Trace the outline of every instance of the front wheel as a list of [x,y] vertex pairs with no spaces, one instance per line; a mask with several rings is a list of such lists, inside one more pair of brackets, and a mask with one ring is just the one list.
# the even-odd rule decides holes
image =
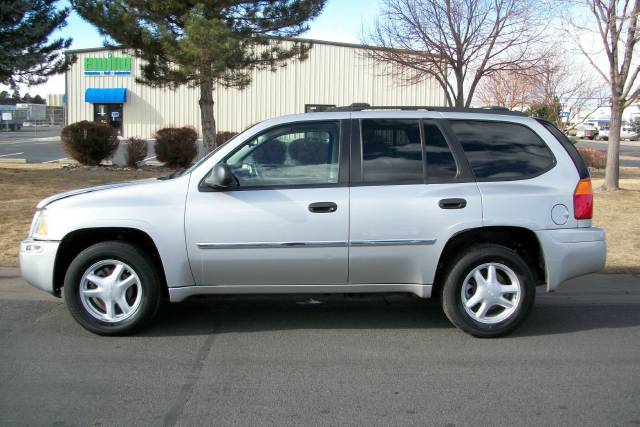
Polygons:
[[456,327],[476,337],[498,337],[509,333],[519,326],[529,314],[535,299],[535,280],[529,267],[515,251],[500,245],[488,244],[474,246],[462,254],[452,263],[444,283],[442,295],[442,304],[446,315]]
[[64,295],[67,307],[76,321],[87,330],[100,335],[123,335],[135,332],[146,324],[155,316],[161,301],[161,280],[153,263],[146,253],[137,247],[128,243],[116,241],[108,241],[93,245],[81,252],[71,263],[66,274],[64,284]]

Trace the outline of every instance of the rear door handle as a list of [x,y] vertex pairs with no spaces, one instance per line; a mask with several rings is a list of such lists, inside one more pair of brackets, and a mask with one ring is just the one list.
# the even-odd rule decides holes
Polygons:
[[447,199],[443,199],[439,201],[439,204],[440,208],[445,209],[461,209],[466,207],[467,202],[465,199],[459,198],[449,198]]
[[331,213],[336,211],[338,207],[336,203],[330,202],[314,202],[316,203],[311,203],[308,207],[309,211],[313,213]]

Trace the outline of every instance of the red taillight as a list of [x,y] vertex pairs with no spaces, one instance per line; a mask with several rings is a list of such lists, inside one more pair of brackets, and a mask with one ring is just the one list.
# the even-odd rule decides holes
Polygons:
[[579,181],[574,192],[574,215],[576,220],[585,220],[592,219],[593,213],[593,195],[591,182],[589,178],[587,178]]

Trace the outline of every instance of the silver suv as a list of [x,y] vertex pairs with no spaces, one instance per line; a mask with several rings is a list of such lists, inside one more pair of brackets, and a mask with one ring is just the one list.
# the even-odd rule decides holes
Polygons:
[[197,294],[408,293],[424,298],[439,296],[448,319],[463,331],[479,337],[495,337],[512,331],[525,319],[533,306],[537,285],[551,291],[570,278],[603,269],[606,249],[603,229],[591,227],[593,195],[587,167],[569,140],[548,122],[498,110],[457,110],[442,108],[374,108],[363,104],[328,112],[281,117],[257,124],[186,170],[165,178],[96,187],[52,196],[39,203],[28,239],[21,244],[20,260],[23,277],[34,286],[60,297],[62,292],[72,316],[86,329],[102,335],[128,334],[152,320],[164,297],[175,303]]

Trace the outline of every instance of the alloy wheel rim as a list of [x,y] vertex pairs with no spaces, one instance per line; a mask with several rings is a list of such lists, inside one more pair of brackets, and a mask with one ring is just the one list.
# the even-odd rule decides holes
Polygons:
[[508,319],[516,312],[520,304],[522,293],[522,287],[520,281],[514,271],[502,263],[489,262],[478,266],[471,270],[464,280],[461,289],[461,302],[466,313],[475,321],[485,324],[495,324]]
[[83,306],[88,313],[97,320],[109,323],[114,323],[122,321],[131,317],[139,310],[142,299],[142,287],[139,277],[132,267],[119,260],[108,259],[100,261],[87,268],[82,277],[79,290],[80,298]]

